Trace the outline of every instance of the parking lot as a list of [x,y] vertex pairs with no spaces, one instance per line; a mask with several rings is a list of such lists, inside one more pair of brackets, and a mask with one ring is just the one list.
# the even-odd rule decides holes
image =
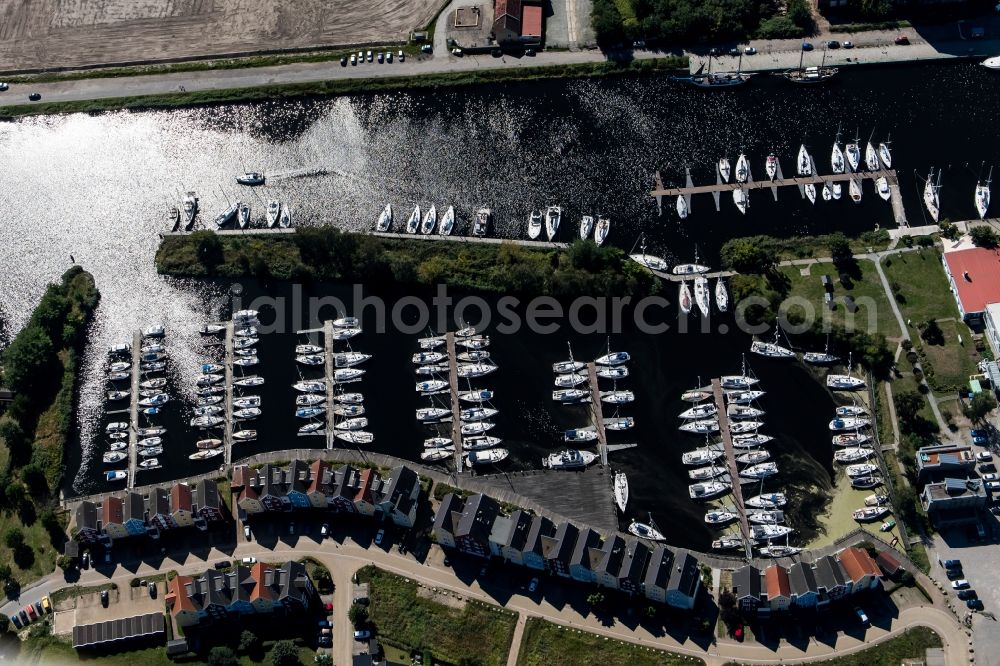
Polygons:
[[147,586],[131,587],[120,587],[116,590],[109,590],[107,607],[102,602],[100,592],[95,592],[64,601],[58,605],[54,614],[53,633],[59,635],[70,635],[74,626],[89,624],[139,615],[164,611],[164,600],[165,586],[163,582],[156,583],[157,593],[155,597],[151,597]]

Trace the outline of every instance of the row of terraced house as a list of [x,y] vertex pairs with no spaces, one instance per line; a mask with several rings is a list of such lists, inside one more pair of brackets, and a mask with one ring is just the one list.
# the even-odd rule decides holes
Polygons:
[[506,561],[563,578],[619,590],[631,595],[643,594],[650,600],[683,609],[694,608],[701,585],[701,571],[698,560],[690,553],[616,534],[605,537],[588,527],[580,528],[569,522],[556,524],[548,518],[519,509],[504,516],[498,502],[489,496],[479,494],[464,498],[452,493],[445,496],[435,516],[433,534],[439,545],[484,558],[501,558]]
[[169,488],[155,487],[146,495],[131,490],[121,496],[113,495],[105,496],[100,503],[84,500],[78,503],[74,511],[70,532],[74,541],[81,545],[101,544],[109,547],[114,540],[145,535],[158,538],[163,531],[194,526],[205,531],[210,524],[224,520],[226,512],[216,481],[204,478],[192,487],[188,484],[179,482]]

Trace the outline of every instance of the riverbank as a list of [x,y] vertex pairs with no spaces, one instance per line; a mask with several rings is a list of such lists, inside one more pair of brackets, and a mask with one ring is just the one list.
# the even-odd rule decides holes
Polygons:
[[219,235],[211,231],[199,231],[186,236],[164,236],[154,260],[158,273],[175,277],[274,278],[285,280],[318,280],[377,285],[418,285],[428,287],[443,283],[456,288],[489,293],[564,296],[591,295],[642,296],[658,292],[660,284],[649,271],[628,260],[622,249],[611,247],[599,248],[591,242],[576,241],[564,250],[536,250],[505,242],[498,245],[416,243],[340,231],[332,227],[303,227],[296,234],[263,237]]
[[[376,66],[368,65],[346,68],[327,62],[233,70],[214,70],[102,79],[71,80],[44,84],[14,84],[4,101],[17,97],[17,102],[0,107],[0,120],[29,115],[102,111],[113,109],[155,109],[321,96],[332,96],[400,90],[419,90],[563,78],[589,78],[636,75],[657,72],[674,72],[688,68],[687,58],[682,56],[655,57],[625,62],[590,58],[582,62],[560,62],[561,58],[545,58],[540,54],[537,59],[522,58],[508,67],[505,60],[489,58],[490,64],[503,66],[479,67],[474,56],[460,59],[450,58],[455,66],[434,67],[431,61]],[[42,94],[42,101],[32,104],[16,92],[28,90]]]

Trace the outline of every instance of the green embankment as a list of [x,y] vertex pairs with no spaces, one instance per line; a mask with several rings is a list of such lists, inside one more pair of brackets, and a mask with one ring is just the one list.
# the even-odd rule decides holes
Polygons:
[[644,647],[553,624],[540,618],[529,617],[526,622],[517,662],[517,666],[575,666],[583,664],[600,664],[604,666],[674,666],[704,664],[703,660]]
[[561,78],[586,78],[673,71],[687,68],[687,57],[668,56],[661,58],[640,60],[621,63],[608,61],[560,65],[551,65],[504,69],[484,69],[472,71],[431,73],[413,76],[400,76],[358,79],[340,79],[307,83],[266,85],[250,88],[236,88],[191,92],[173,92],[164,94],[10,106],[0,106],[0,118],[30,115],[82,112],[94,112],[112,109],[146,109],[186,107],[221,103],[269,101],[269,100],[359,94],[399,90],[418,90],[457,86],[464,86]]
[[331,227],[301,228],[293,235],[253,236],[218,235],[204,230],[185,236],[165,236],[156,255],[156,267],[161,274],[190,277],[215,276],[233,278],[248,276],[297,280],[312,279],[363,283],[367,285],[435,285],[443,282],[452,287],[490,293],[568,296],[585,294],[639,296],[657,292],[660,282],[648,271],[629,259],[621,249],[606,246],[599,248],[591,242],[576,241],[566,249],[530,249],[512,244],[486,244],[439,242],[411,242],[343,232]]

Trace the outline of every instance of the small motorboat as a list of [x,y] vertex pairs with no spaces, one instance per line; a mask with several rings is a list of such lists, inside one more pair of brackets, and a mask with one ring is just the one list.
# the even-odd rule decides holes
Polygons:
[[864,501],[866,506],[876,506],[890,503],[890,497],[886,494],[873,494],[866,497]]
[[598,436],[595,427],[591,426],[563,431],[563,441],[578,443],[595,441]]
[[393,219],[391,204],[387,204],[379,216],[376,222],[376,230],[383,233],[388,231],[391,227]]
[[581,240],[585,240],[589,238],[593,230],[594,222],[593,216],[589,215],[584,215],[581,220],[580,227],[580,236]]
[[453,206],[449,206],[444,215],[441,219],[438,228],[438,232],[440,235],[447,236],[451,235],[455,225],[455,214]]
[[420,230],[422,234],[427,235],[431,234],[434,230],[437,224],[437,214],[435,205],[433,203],[425,214],[423,220]]
[[851,478],[851,484],[853,488],[862,489],[871,489],[882,485],[881,477],[872,475],[874,476],[864,476]]
[[122,400],[130,397],[130,392],[121,390],[112,390],[107,393],[107,400],[114,402]]
[[836,415],[841,417],[850,416],[866,416],[867,412],[865,408],[857,405],[848,405],[844,406],[838,406],[835,410]]
[[472,232],[475,237],[485,237],[488,231],[490,218],[491,220],[492,212],[490,208],[481,208],[477,211],[477,215],[474,222]]
[[862,191],[859,179],[852,178],[849,183],[849,193],[852,200],[856,203],[860,203],[862,196]]
[[494,464],[504,461],[509,455],[509,450],[502,448],[493,448],[482,450],[473,450],[469,452],[466,458],[466,465],[470,468],[480,465]]
[[889,201],[891,197],[891,191],[886,177],[881,176],[875,180],[876,191],[884,201]]
[[528,227],[528,237],[533,240],[538,238],[541,233],[542,227],[542,214],[539,210],[534,210],[529,214]]
[[405,229],[407,233],[413,234],[417,233],[420,225],[421,215],[420,205],[416,205],[414,209],[407,221]]
[[128,439],[129,436],[127,432],[113,432],[108,434],[109,440],[123,440]]
[[129,429],[129,424],[126,422],[113,422],[106,425],[106,433],[124,432]]
[[265,175],[261,172],[245,172],[243,175],[235,177],[238,184],[248,186],[257,186],[265,184]]
[[109,451],[119,451],[124,450],[128,448],[128,443],[124,441],[119,440],[109,442],[108,447]]
[[776,178],[778,161],[775,155],[773,154],[769,154],[766,160],[765,170],[770,180],[774,180]]
[[822,197],[824,201],[831,201],[833,198],[833,194],[831,186],[829,182],[824,182],[822,190]]
[[542,467],[555,470],[565,470],[584,469],[598,459],[598,456],[592,452],[573,449],[569,449],[550,454],[542,459]]
[[739,519],[739,515],[734,512],[726,510],[713,510],[706,512],[704,519],[706,524],[718,526],[725,525]]
[[696,500],[701,500],[710,499],[729,491],[731,488],[731,483],[717,480],[710,480],[689,485],[689,498]]
[[872,507],[865,507],[854,511],[852,515],[855,521],[862,522],[869,522],[879,520],[890,513],[891,513],[891,508],[887,506],[876,506]]
[[154,407],[163,405],[170,401],[170,396],[165,393],[156,393],[150,397],[141,399],[138,401],[138,405],[142,407]]
[[232,318],[234,322],[240,322],[241,326],[245,323],[256,323],[259,316],[259,311],[252,309],[243,309],[233,313]]
[[689,213],[689,207],[687,201],[683,195],[678,195],[676,205],[677,212],[679,216],[682,220],[687,218]]
[[127,472],[120,470],[116,470],[114,471],[109,471],[105,473],[106,482],[112,482],[123,481],[127,479]]

